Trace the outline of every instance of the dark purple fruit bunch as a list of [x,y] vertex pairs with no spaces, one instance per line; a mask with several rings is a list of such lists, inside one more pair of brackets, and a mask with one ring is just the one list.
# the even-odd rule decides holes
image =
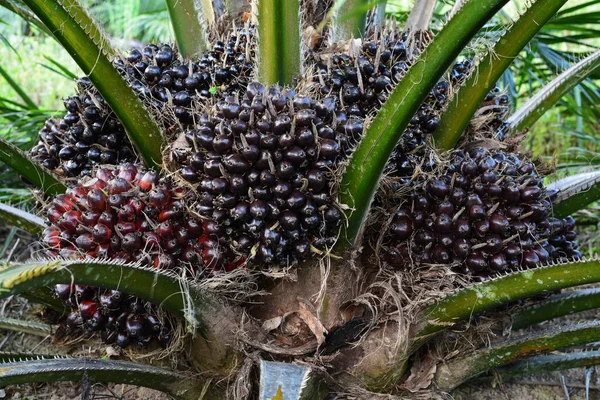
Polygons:
[[[113,61],[119,71],[143,100],[161,114],[160,123],[167,134],[173,131],[173,125],[177,122],[187,125],[193,123],[199,99],[218,95],[242,92],[248,83],[253,69],[254,51],[253,29],[244,29],[230,35],[225,41],[216,41],[212,50],[195,61],[184,61],[172,45],[148,45],[141,50],[133,49],[125,59],[117,59]],[[115,165],[134,160],[134,151],[122,125],[88,78],[81,78],[78,82],[79,94],[65,99],[66,116],[58,120],[48,119],[39,133],[39,142],[31,150],[31,156],[51,171],[68,177],[91,176],[95,165]],[[171,103],[175,108],[170,112],[165,112],[166,108],[172,109]]]
[[209,233],[228,239],[233,251],[254,263],[276,263],[286,265],[308,258],[316,249],[322,250],[333,245],[343,215],[335,203],[334,173],[350,148],[352,139],[362,133],[362,119],[355,117],[342,118],[335,110],[334,104],[326,100],[318,102],[289,90],[280,90],[275,87],[265,88],[257,83],[251,83],[241,101],[231,96],[217,103],[210,117],[205,115],[198,122],[197,129],[186,132],[185,136],[192,149],[187,154],[176,156],[182,165],[180,172],[184,179],[197,185],[198,199],[196,211],[210,222]]
[[[447,101],[451,94],[451,88],[462,84],[474,69],[470,60],[466,59],[455,64],[449,72],[446,78],[442,78],[433,88],[419,108],[401,137],[389,160],[387,168],[390,175],[408,182],[417,164],[426,171],[432,170],[434,164],[422,164],[424,154],[423,150],[426,146],[426,142],[438,127],[440,116],[446,106]],[[503,136],[498,130],[504,125],[509,103],[508,95],[501,93],[500,89],[497,87],[490,91],[480,106],[474,121],[476,124],[475,128],[482,138],[502,140]]]
[[113,169],[104,168],[97,171],[96,177],[81,185],[70,188],[66,194],[56,196],[45,214],[51,224],[42,235],[51,255],[58,255],[66,259],[76,257],[96,257],[129,262],[139,262],[161,269],[185,271],[192,276],[220,269],[228,253],[222,250],[218,237],[210,233],[204,234],[203,223],[188,214],[186,206],[188,200],[182,188],[175,188],[165,179],[161,180],[156,172],[139,170],[130,162]]
[[139,299],[116,290],[105,290],[82,285],[60,284],[54,287],[54,295],[63,301],[65,305],[73,309],[66,318],[65,325],[67,334],[85,332],[89,334],[100,334],[102,341],[107,344],[116,344],[123,348],[133,344],[143,347],[154,341],[165,347],[170,340],[171,327],[159,319],[156,308]]
[[199,106],[198,100],[209,98],[217,94],[233,94],[245,90],[253,70],[254,50],[254,29],[250,28],[231,33],[225,41],[216,41],[212,49],[198,60],[184,61],[174,46],[166,44],[160,45],[149,44],[140,50],[133,48],[124,60],[118,59],[114,62],[121,74],[129,81],[131,86],[138,94],[155,108],[163,109],[165,105],[171,103],[175,106],[174,113],[177,121],[185,125],[194,123],[194,109]]
[[538,264],[564,258],[576,258],[581,256],[575,241],[574,222],[572,218],[560,219],[551,217],[552,208],[548,194],[532,163],[523,156],[476,148],[466,153],[458,151],[453,154],[451,162],[442,173],[422,183],[394,215],[389,228],[385,234],[385,261],[395,268],[417,267],[424,264],[440,264],[449,265],[458,272],[484,277],[521,267],[530,268]]
[[[354,116],[363,118],[376,112],[387,99],[390,93],[404,76],[421,49],[415,46],[412,56],[407,49],[407,34],[399,31],[389,31],[381,34],[375,39],[364,41],[361,49],[331,56],[327,53],[321,57],[317,54],[312,55],[315,59],[324,58],[315,64],[314,84],[319,90],[313,90],[316,98],[333,102],[338,113],[343,119]],[[421,163],[424,153],[418,149],[425,147],[426,140],[437,129],[439,118],[451,95],[452,87],[463,83],[473,70],[472,62],[467,59],[455,64],[446,76],[439,81],[431,91],[421,105],[401,137],[388,163],[388,172],[395,176],[410,177],[416,165]],[[487,96],[482,105],[478,120],[482,126],[478,126],[478,130],[488,132],[488,136],[492,138],[504,122],[504,117],[508,107],[508,97],[495,88]]]
[[67,113],[64,117],[58,120],[50,119],[46,121],[44,126],[39,132],[39,142],[31,150],[30,155],[45,167],[60,175],[75,177],[82,175],[90,176],[95,165],[108,165],[113,165],[134,160],[134,151],[123,127],[100,95],[85,89],[91,83],[85,78],[79,81],[80,94],[65,99],[64,103]]

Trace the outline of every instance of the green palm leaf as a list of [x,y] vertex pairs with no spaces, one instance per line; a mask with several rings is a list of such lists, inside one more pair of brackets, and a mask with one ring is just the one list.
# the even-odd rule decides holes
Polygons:
[[114,50],[109,46],[101,31],[87,14],[82,6],[75,0],[24,0],[31,9],[54,33],[57,38],[91,80],[124,126],[132,142],[147,165],[153,166],[160,165],[162,161],[161,149],[166,140],[163,133],[141,101],[123,79],[111,63],[110,56],[114,54]]

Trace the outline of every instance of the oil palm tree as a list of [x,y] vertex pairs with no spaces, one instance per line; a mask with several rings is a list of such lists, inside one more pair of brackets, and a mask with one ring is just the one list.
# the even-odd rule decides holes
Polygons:
[[[6,205],[0,211],[6,221],[41,235],[49,258],[6,266],[0,273],[1,297],[20,295],[66,313],[61,326],[68,335],[99,331],[103,341],[123,347],[166,346],[165,354],[176,368],[131,361],[69,359],[31,354],[3,354],[0,384],[83,379],[128,383],[163,390],[175,398],[370,398],[385,393],[432,398],[493,370],[504,376],[595,364],[597,352],[553,352],[598,341],[598,321],[517,335],[509,340],[508,332],[596,306],[597,289],[551,295],[558,290],[600,281],[599,260],[584,258],[577,248],[572,214],[598,199],[598,173],[577,174],[544,188],[543,178],[550,169],[517,152],[519,140],[543,113],[598,66],[600,53],[593,53],[548,83],[528,103],[507,118],[507,98],[493,88],[512,61],[567,0],[537,0],[513,22],[486,54],[457,62],[462,50],[508,0],[463,1],[436,36],[427,29],[435,1],[417,1],[405,28],[386,27],[364,1],[326,2],[259,0],[252,3],[252,14],[238,11],[237,2],[183,1],[167,1],[178,45],[150,45],[123,55],[114,49],[76,0],[24,0],[29,12],[66,48],[87,76],[78,80],[78,94],[65,100],[66,116],[47,121],[29,157],[5,141],[0,156],[40,191],[42,219]],[[44,325],[2,321],[7,329],[45,330]],[[491,345],[481,339],[493,331],[499,336]]]

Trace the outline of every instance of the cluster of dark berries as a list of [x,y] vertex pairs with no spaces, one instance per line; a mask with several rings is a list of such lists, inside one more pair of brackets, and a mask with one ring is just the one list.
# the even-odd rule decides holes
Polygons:
[[338,109],[349,115],[364,117],[377,109],[386,100],[389,93],[397,84],[409,68],[410,63],[407,58],[406,35],[401,33],[394,33],[385,37],[380,41],[366,41],[356,56],[352,56],[346,53],[335,54],[320,62],[315,65],[316,82],[319,86],[319,93],[317,97],[333,96],[340,103]]
[[[415,48],[412,55],[407,50],[407,33],[392,31],[380,35],[377,39],[364,42],[362,48],[354,55],[344,53],[331,56],[315,65],[315,81],[320,87],[316,98],[325,98],[335,103],[335,108],[343,118],[354,116],[362,118],[377,111],[408,70],[420,50]],[[469,59],[456,63],[445,77],[438,82],[421,105],[401,137],[388,164],[388,171],[397,176],[411,176],[414,169],[422,160],[423,152],[417,151],[425,145],[425,140],[436,130],[439,123],[439,117],[445,107],[450,96],[450,88],[464,82],[474,68]],[[503,124],[509,98],[496,88],[488,94],[482,106],[482,113],[491,115],[480,119],[487,124],[486,131],[495,133]]]
[[159,180],[159,174],[153,171],[139,171],[132,163],[126,163],[113,170],[99,169],[95,177],[84,184],[69,189],[66,194],[56,196],[45,214],[52,225],[44,231],[43,240],[52,255],[59,255],[65,259],[89,256],[129,262],[141,261],[156,268],[186,270],[191,276],[221,267],[220,258],[221,250],[217,239],[211,235],[211,223],[203,223],[187,214],[185,206],[186,198],[182,188],[174,188],[166,181]]
[[100,332],[102,341],[109,345],[114,343],[123,348],[135,343],[139,347],[143,347],[155,340],[164,347],[170,340],[170,328],[162,323],[159,319],[155,308],[139,299],[115,290],[105,290],[82,285],[60,284],[55,286],[54,291],[56,297],[64,301],[65,305],[73,309],[66,318],[65,324],[68,334],[79,332],[95,333]]
[[562,258],[580,257],[573,229],[574,224],[572,218],[561,220],[551,217],[551,204],[540,177],[536,174],[533,164],[525,158],[512,154],[476,148],[467,153],[455,152],[450,164],[443,173],[425,182],[410,195],[406,203],[396,212],[386,233],[385,261],[395,267],[418,266],[424,264],[441,264],[452,265],[460,272],[483,277],[520,267],[531,268],[538,264]]
[[217,103],[213,114],[201,118],[197,128],[186,132],[186,138],[193,150],[176,156],[182,165],[181,174],[187,181],[198,184],[199,197],[196,211],[213,224],[216,235],[227,238],[233,251],[254,263],[277,263],[286,265],[308,258],[315,249],[323,250],[333,244],[342,218],[342,213],[334,203],[334,172],[350,146],[352,136],[362,133],[362,120],[354,117],[336,119],[334,103],[328,101],[314,102],[308,97],[274,87],[265,88],[257,83],[251,83],[241,102],[232,96]]
[[212,50],[203,55],[199,60],[187,61],[182,59],[176,49],[170,45],[149,45],[140,50],[132,49],[125,60],[119,59],[114,61],[117,68],[138,94],[155,108],[162,110],[166,104],[173,104],[175,116],[179,122],[185,125],[195,123],[194,104],[199,98],[208,98],[216,94],[229,94],[243,91],[248,83],[253,69],[254,51],[254,40],[253,31],[245,29],[229,36],[227,40],[215,42]]
[[[164,113],[165,106],[175,105],[174,114],[178,121],[185,124],[193,124],[195,117],[193,102],[199,98],[208,98],[217,93],[234,93],[245,90],[253,68],[254,52],[254,38],[252,29],[245,29],[229,36],[225,42],[216,42],[212,50],[195,62],[183,61],[172,45],[148,45],[141,50],[133,49],[125,59],[114,59],[114,64],[138,95],[162,114],[160,121],[168,134],[174,121],[169,120],[170,113]],[[67,98],[64,102],[67,113],[61,120],[48,119],[39,133],[40,141],[31,150],[31,156],[45,167],[60,175],[70,177],[91,176],[94,165],[115,165],[134,160],[134,151],[122,125],[115,117],[112,111],[87,78],[82,78],[78,81],[79,95]]]
[[134,160],[134,152],[122,125],[114,116],[102,97],[94,91],[88,91],[82,88],[90,84],[88,78],[79,80],[80,94],[66,99],[64,103],[67,113],[61,120],[48,119],[44,126],[39,132],[39,143],[32,148],[30,153],[34,160],[39,162],[45,167],[60,175],[71,177],[92,174],[92,170],[95,165],[112,165]]

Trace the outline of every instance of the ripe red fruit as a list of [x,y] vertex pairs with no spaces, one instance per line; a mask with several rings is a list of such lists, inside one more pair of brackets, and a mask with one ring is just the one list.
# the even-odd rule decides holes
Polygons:
[[68,284],[57,284],[54,288],[54,293],[57,298],[64,301],[68,300],[70,297],[71,293],[74,293],[75,287],[74,289],[74,285]]
[[138,184],[141,190],[146,192],[151,190],[153,187],[158,181],[158,173],[154,171],[147,171],[139,181]]
[[106,208],[107,195],[101,190],[99,189],[93,189],[88,192],[87,196],[88,202],[90,208],[95,211],[100,212],[104,211]]
[[159,225],[157,229],[157,233],[161,238],[165,238],[170,237],[173,233],[173,226],[171,222],[167,220],[163,222]]
[[96,177],[100,180],[105,182],[109,182],[112,179],[113,175],[112,171],[104,168],[103,169],[99,169],[96,173]]
[[101,214],[100,212],[96,211],[87,211],[82,214],[81,219],[84,225],[89,226],[93,226],[98,220]]
[[108,190],[109,194],[120,194],[125,192],[131,189],[131,184],[124,179],[122,178],[117,178],[119,177],[111,179],[108,183]]
[[165,221],[169,219],[177,219],[182,217],[183,216],[182,209],[179,202],[172,202],[169,206],[158,215],[158,221],[161,222]]
[[125,234],[121,241],[121,247],[125,252],[129,253],[133,253],[140,249],[141,245],[141,238],[138,232],[134,233]]
[[43,242],[51,248],[57,249],[61,246],[60,245],[61,240],[59,236],[60,231],[55,227],[49,227],[44,230],[43,237]]
[[113,194],[108,197],[107,202],[108,206],[113,208],[117,208],[124,204],[126,199],[122,196],[118,194]]
[[144,202],[137,198],[133,198],[129,200],[128,205],[133,209],[134,213],[136,216],[142,212],[144,210],[145,206]]
[[141,232],[145,232],[149,230],[151,230],[151,226],[149,222],[145,219],[138,219],[136,222],[136,227],[137,231]]
[[189,238],[189,234],[186,228],[181,227],[177,227],[179,228],[175,230],[175,238],[182,247],[186,246],[188,242]]
[[118,211],[117,218],[121,221],[133,221],[135,218],[135,210],[128,204],[121,206]]
[[53,224],[57,222],[62,216],[63,214],[64,213],[57,208],[53,206],[51,206],[46,212],[46,216],[47,216],[49,221]]
[[190,236],[193,238],[196,238],[202,235],[202,225],[197,221],[193,219],[186,219],[185,224]]
[[85,251],[89,251],[94,249],[96,245],[91,234],[87,233],[78,236],[76,240],[77,247],[81,250]]
[[109,258],[111,249],[110,247],[110,243],[102,243],[104,244],[99,244],[97,248],[97,257],[102,258]]
[[123,235],[125,235],[136,231],[136,227],[135,223],[131,222],[120,222],[116,225],[115,229]]
[[152,328],[144,316],[136,315],[130,315],[126,322],[126,331],[129,337],[133,338],[137,338],[143,340],[151,334]]
[[98,219],[97,223],[102,224],[106,226],[111,230],[114,226],[117,220],[115,213],[111,211],[106,211],[102,213]]
[[170,193],[164,188],[154,188],[150,193],[149,198],[149,204],[154,207],[160,210],[167,206],[170,200]]
[[61,212],[64,213],[73,209],[74,205],[73,202],[68,195],[65,194],[61,194],[56,196],[53,200],[53,206]]
[[145,248],[146,251],[159,246],[160,242],[160,238],[159,237],[156,233],[152,232],[145,232],[143,235],[142,240],[144,244]]
[[58,226],[62,229],[68,231],[75,231],[79,222],[81,218],[81,213],[78,211],[72,211],[74,210],[65,212],[61,218],[58,222]]
[[78,310],[73,310],[68,316],[66,322],[68,328],[72,330],[74,330],[79,329],[82,325],[83,323],[82,318]]
[[109,242],[112,236],[112,232],[109,227],[103,224],[100,224],[100,223],[95,225],[92,231],[93,239],[98,243],[104,244],[105,243]]
[[132,164],[131,163],[127,163],[122,165],[119,171],[117,176],[122,179],[123,179],[128,182],[133,182],[138,172],[136,167]]

